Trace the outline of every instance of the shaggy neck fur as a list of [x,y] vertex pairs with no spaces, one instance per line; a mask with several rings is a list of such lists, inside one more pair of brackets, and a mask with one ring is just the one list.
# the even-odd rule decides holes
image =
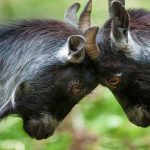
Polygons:
[[[0,86],[0,109],[1,111],[10,101],[13,107],[15,107],[15,96],[18,86],[25,81],[30,79],[34,76],[39,74],[47,65],[54,65],[57,61],[57,64],[62,64],[68,61],[65,56],[61,57],[57,50],[61,51],[60,49],[64,46],[68,37],[73,34],[80,34],[73,27],[69,26],[62,22],[52,20],[48,21],[35,20],[31,21],[24,21],[6,26],[1,26],[0,29]],[[62,51],[63,54],[63,48]]]

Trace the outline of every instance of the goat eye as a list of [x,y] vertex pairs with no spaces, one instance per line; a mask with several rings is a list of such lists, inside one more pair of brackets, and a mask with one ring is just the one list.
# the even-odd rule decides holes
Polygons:
[[68,86],[68,90],[70,94],[71,93],[72,96],[79,97],[84,96],[87,92],[87,88],[85,88],[83,83],[77,80],[78,81],[71,81]]
[[80,95],[80,93],[82,90],[82,88],[79,83],[77,83],[73,85],[72,84],[71,91],[73,94],[74,95]]
[[120,82],[120,78],[118,77],[112,77],[112,78],[108,80],[108,84],[112,86],[117,86]]

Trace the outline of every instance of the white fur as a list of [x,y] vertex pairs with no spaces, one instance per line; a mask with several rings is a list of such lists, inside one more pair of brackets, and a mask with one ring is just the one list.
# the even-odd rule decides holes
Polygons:
[[122,73],[116,73],[115,76],[120,77],[124,74]]
[[64,62],[68,61],[68,57],[69,51],[68,47],[68,43],[69,42],[65,43],[63,47],[60,47],[59,52],[58,50],[55,54],[55,57],[61,61],[62,62]]
[[149,58],[150,54],[150,40],[143,37],[144,42],[148,44],[146,45],[144,45],[141,40],[141,44],[140,44],[133,40],[133,39],[129,33],[128,39],[129,43],[129,45],[130,45],[128,49],[129,49],[129,54],[128,56],[133,58],[134,59],[138,61],[143,61],[142,57],[143,58],[147,60],[149,60],[150,56]]
[[[146,61],[150,61],[150,40],[146,37],[139,37],[143,40],[142,41],[138,41],[138,37],[132,33],[128,32],[128,40],[125,38],[121,39],[121,41],[116,41],[114,36],[113,35],[111,31],[111,38],[116,47],[120,50],[124,51],[126,56],[131,58],[137,61],[142,62],[146,60]],[[136,37],[138,42],[135,41],[133,37]],[[144,43],[141,42],[144,41]]]

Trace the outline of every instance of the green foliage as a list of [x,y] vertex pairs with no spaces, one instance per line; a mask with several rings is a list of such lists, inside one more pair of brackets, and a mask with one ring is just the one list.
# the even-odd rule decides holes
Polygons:
[[[150,150],[150,132],[149,128],[144,129],[137,127],[129,122],[127,118],[122,110],[120,106],[111,93],[111,92],[103,88],[98,88],[96,94],[94,94],[89,97],[84,98],[80,103],[75,109],[73,110],[77,112],[72,112],[73,116],[69,115],[65,121],[72,120],[70,125],[68,129],[63,122],[62,129],[56,132],[53,137],[46,140],[37,141],[29,137],[24,131],[22,127],[22,120],[16,117],[10,117],[0,123],[0,150],[70,150],[71,145],[76,145],[75,150],[141,150]],[[0,21],[7,21],[10,19],[16,20],[17,19],[48,18],[63,19],[64,10],[73,2],[76,2],[73,0],[0,0]],[[107,9],[107,0],[99,1],[101,0],[93,0],[93,7],[92,20],[93,24],[101,24],[105,21],[108,16]],[[126,0],[127,6],[128,8],[133,7],[143,7],[148,9],[150,5],[150,0]],[[86,3],[86,0],[78,0],[82,5]],[[80,146],[84,146],[84,149],[79,149]],[[83,136],[80,131],[83,130]],[[88,149],[86,146],[84,145],[88,145]],[[77,132],[79,132],[77,136]]]

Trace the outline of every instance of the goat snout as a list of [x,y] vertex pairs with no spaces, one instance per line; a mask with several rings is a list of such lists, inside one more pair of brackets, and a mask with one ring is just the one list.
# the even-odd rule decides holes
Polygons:
[[59,123],[57,123],[59,122],[50,115],[45,114],[41,114],[43,115],[39,118],[34,118],[26,120],[24,120],[24,128],[25,130],[31,137],[36,139],[39,140],[45,139],[53,135],[54,132]]
[[148,110],[143,106],[133,106],[135,107],[130,107],[127,112],[127,115],[130,121],[134,124],[141,127],[148,127],[150,124],[150,114]]

